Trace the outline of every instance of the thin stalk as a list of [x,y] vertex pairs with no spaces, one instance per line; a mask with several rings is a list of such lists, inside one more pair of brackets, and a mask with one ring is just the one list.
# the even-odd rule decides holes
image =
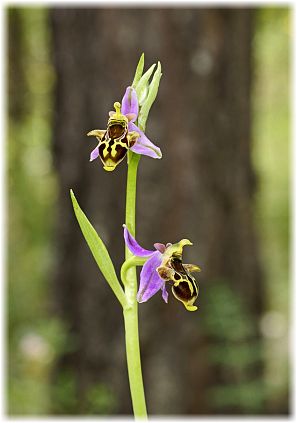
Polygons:
[[[138,323],[138,304],[136,299],[137,289],[137,276],[135,267],[132,267],[127,270],[126,275],[125,293],[129,306],[124,308],[125,335],[126,341],[126,351],[128,371],[133,410],[135,418],[147,419],[147,415],[142,375],[140,353]],[[136,198],[136,188],[137,172],[140,156],[129,151],[128,164],[127,186],[126,199],[126,217],[125,222],[128,229],[133,236],[135,236],[135,220]],[[133,255],[126,246],[125,253],[125,257],[128,261]]]
[[[141,156],[130,151],[128,153],[128,167],[127,180],[126,203],[126,215],[125,222],[128,229],[131,234],[135,237],[135,225],[136,203],[136,191],[137,173],[140,157]],[[131,257],[133,255],[126,246],[126,259]]]
[[143,266],[146,262],[148,259],[148,257],[144,257],[132,256],[127,261],[126,259],[121,268],[121,280],[123,281],[124,285],[127,285],[127,272],[128,272],[130,268],[137,266]]

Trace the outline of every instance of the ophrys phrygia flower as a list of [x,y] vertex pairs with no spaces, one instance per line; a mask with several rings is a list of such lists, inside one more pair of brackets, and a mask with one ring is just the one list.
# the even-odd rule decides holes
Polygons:
[[90,131],[87,135],[96,137],[99,141],[97,147],[91,152],[90,161],[92,161],[99,157],[103,164],[104,169],[108,171],[113,171],[116,167],[125,157],[129,149],[135,153],[148,156],[159,159],[162,157],[161,150],[151,142],[135,123],[139,113],[139,106],[137,96],[135,89],[131,87],[127,87],[126,91],[121,103],[118,102],[114,103],[115,111],[111,111],[106,130],[97,129]]
[[140,283],[137,298],[138,302],[145,302],[162,289],[162,296],[165,302],[168,302],[168,293],[166,289],[166,283],[170,284],[172,292],[176,299],[182,302],[187,310],[192,311],[197,310],[197,306],[193,306],[198,296],[199,289],[196,281],[190,272],[196,272],[201,270],[197,265],[183,263],[182,258],[183,246],[193,244],[187,239],[183,239],[177,243],[173,244],[169,243],[165,245],[160,243],[154,243],[155,250],[147,250],[141,247],[130,233],[124,224],[124,237],[126,245],[135,256],[147,258],[147,260],[143,266],[140,276]]

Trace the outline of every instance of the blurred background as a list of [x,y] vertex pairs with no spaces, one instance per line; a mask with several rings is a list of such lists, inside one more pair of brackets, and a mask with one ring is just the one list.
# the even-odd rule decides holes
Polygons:
[[8,136],[7,149],[9,241],[7,296],[7,414],[17,416],[52,415],[123,415],[132,413],[125,357],[122,312],[88,250],[72,211],[68,189],[73,189],[81,206],[105,242],[119,272],[123,256],[122,224],[124,220],[126,164],[122,163],[113,173],[106,173],[98,161],[89,164],[89,155],[96,143],[85,135],[91,129],[105,127],[113,102],[121,99],[127,85],[131,84],[140,54],[145,53],[146,68],[160,59],[163,72],[159,94],[148,119],[147,134],[163,151],[163,161],[142,158],[139,170],[137,208],[137,240],[149,250],[154,242],[174,242],[186,237],[195,243],[185,251],[183,260],[201,265],[199,311],[189,314],[171,295],[167,306],[158,295],[139,307],[143,373],[149,413],[161,415],[287,415],[290,411],[290,363],[288,354],[289,308],[289,139],[290,135],[289,82],[291,31],[289,9],[285,7],[229,8],[75,8],[9,7],[7,11],[7,54]]

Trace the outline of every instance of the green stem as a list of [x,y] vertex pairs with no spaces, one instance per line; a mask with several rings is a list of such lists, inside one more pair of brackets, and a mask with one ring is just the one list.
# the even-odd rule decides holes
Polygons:
[[[135,236],[135,222],[136,200],[136,190],[137,174],[138,164],[141,156],[130,151],[128,153],[128,169],[127,180],[126,203],[126,217],[125,222],[128,229],[133,236]],[[126,246],[126,259],[133,255]]]
[[[131,266],[124,269],[125,277],[125,293],[129,306],[124,308],[125,335],[126,341],[126,351],[130,388],[132,400],[133,410],[135,418],[147,418],[147,414],[143,384],[140,355],[138,321],[138,304],[136,299],[137,289],[137,281],[136,268]],[[128,229],[133,236],[135,236],[135,220],[136,198],[136,188],[137,172],[140,156],[129,151],[128,162],[127,189],[126,198],[126,217],[125,222]],[[133,255],[126,246],[125,255],[126,260],[130,260]]]

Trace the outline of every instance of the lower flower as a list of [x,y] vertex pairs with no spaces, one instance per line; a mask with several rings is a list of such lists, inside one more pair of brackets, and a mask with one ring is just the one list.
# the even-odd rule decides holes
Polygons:
[[140,276],[140,284],[137,296],[138,303],[145,302],[160,290],[162,291],[162,296],[165,302],[168,303],[168,293],[166,289],[166,283],[171,286],[172,293],[176,299],[183,303],[186,309],[190,311],[195,311],[198,307],[193,305],[198,296],[199,290],[197,283],[191,272],[201,271],[198,266],[191,264],[183,264],[182,259],[183,246],[192,244],[189,240],[183,239],[179,242],[175,244],[169,243],[165,245],[160,243],[154,243],[155,250],[147,250],[141,247],[130,233],[124,224],[124,236],[125,242],[130,251],[136,256],[141,257],[147,257],[147,260],[143,266]]

